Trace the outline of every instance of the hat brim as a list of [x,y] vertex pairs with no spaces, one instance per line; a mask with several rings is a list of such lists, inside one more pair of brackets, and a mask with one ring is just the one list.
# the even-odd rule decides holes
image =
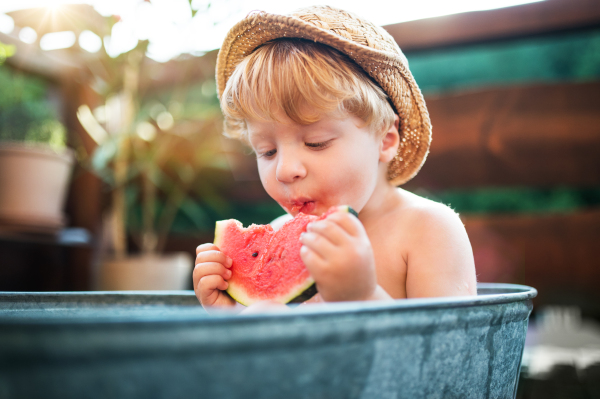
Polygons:
[[422,94],[408,68],[406,59],[398,49],[399,54],[366,46],[293,16],[288,16],[258,12],[254,12],[238,23],[230,30],[218,54],[216,71],[217,89],[220,98],[231,75],[238,64],[263,43],[280,38],[302,38],[325,44],[347,55],[366,71],[382,88],[388,95],[400,118],[400,143],[398,152],[388,167],[388,181],[394,185],[401,185],[413,178],[421,168],[428,153],[431,141],[431,123]]

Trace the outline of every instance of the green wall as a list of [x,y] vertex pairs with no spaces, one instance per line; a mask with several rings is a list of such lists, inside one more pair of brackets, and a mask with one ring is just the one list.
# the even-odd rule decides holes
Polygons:
[[485,86],[513,85],[517,84],[585,81],[600,79],[600,29],[591,30],[487,44],[481,44],[455,48],[407,54],[411,71],[420,87],[424,93],[436,93],[475,88]]

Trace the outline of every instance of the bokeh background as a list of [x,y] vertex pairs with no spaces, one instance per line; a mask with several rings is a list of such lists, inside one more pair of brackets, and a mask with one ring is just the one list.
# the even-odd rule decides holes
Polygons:
[[[109,289],[117,284],[107,276],[115,262],[153,263],[169,257],[184,275],[178,288],[191,289],[191,261],[196,245],[213,240],[214,222],[233,217],[245,223],[267,223],[283,212],[265,193],[259,181],[253,154],[238,143],[221,137],[221,119],[214,78],[217,49],[228,28],[252,8],[286,13],[285,4],[233,1],[226,2],[174,1],[88,2],[84,4],[5,2],[0,6],[0,227],[0,291],[63,291]],[[352,10],[384,26],[405,52],[414,76],[425,95],[434,130],[431,152],[420,174],[403,188],[449,205],[461,215],[472,243],[479,281],[526,284],[538,289],[524,360],[518,398],[600,398],[600,119],[600,2],[593,0],[547,0],[531,2],[422,2],[420,7],[401,1],[391,5],[333,4]],[[3,162],[14,143],[62,154],[70,177],[64,184],[40,182]],[[44,186],[56,192],[60,206],[53,216],[36,214],[36,201],[49,202]],[[15,199],[7,199],[16,182],[37,182]]]

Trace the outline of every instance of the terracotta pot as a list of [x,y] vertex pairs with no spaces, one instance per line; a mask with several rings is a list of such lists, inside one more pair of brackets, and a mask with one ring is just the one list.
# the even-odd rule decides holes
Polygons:
[[49,146],[39,145],[29,145],[22,143],[0,143],[0,228],[28,232],[53,232],[64,226],[65,218],[62,212],[74,159],[73,152],[68,149],[60,153],[55,152]]
[[193,259],[188,253],[180,252],[175,254],[130,256],[123,259],[105,261],[101,266],[98,288],[100,290],[121,290],[125,291],[132,290],[179,290],[191,288]]

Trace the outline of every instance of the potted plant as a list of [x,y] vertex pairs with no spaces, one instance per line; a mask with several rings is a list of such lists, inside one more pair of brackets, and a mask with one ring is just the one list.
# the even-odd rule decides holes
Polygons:
[[[146,42],[139,42],[137,47],[113,59],[105,56],[97,60],[102,66],[103,75],[93,77],[95,83],[101,82],[100,103],[92,110],[86,103],[79,106],[78,117],[83,127],[99,145],[90,158],[90,165],[111,189],[111,204],[106,217],[104,229],[108,244],[101,264],[97,288],[103,290],[128,290],[185,289],[190,284],[193,261],[189,253],[162,254],[168,233],[177,213],[185,204],[188,209],[195,206],[189,195],[202,170],[207,167],[225,167],[219,153],[219,138],[222,122],[215,92],[193,111],[186,107],[186,90],[167,90],[166,94],[147,93],[139,88],[147,60],[145,56]],[[130,237],[140,251],[133,254],[127,244]]]
[[34,77],[21,75],[1,63],[14,52],[14,47],[0,44],[0,88],[0,154],[0,229],[13,231],[33,233],[53,233],[65,225],[65,218],[62,212],[69,180],[74,160],[73,150],[66,148],[66,132],[64,126],[59,122],[46,97],[47,84],[41,80]]
[[[200,211],[191,198],[190,192],[204,168],[219,166],[217,133],[222,121],[216,109],[213,115],[206,115],[202,120],[188,121],[174,120],[170,128],[160,128],[156,120],[166,116],[166,111],[145,120],[146,112],[139,112],[135,130],[129,134],[107,137],[92,155],[92,167],[111,188],[112,203],[105,225],[110,244],[101,268],[99,288],[124,290],[135,289],[177,289],[186,288],[190,280],[192,260],[188,253],[163,254],[168,234],[177,214],[182,208],[189,213]],[[139,250],[138,254],[132,254],[128,247],[128,236]]]

